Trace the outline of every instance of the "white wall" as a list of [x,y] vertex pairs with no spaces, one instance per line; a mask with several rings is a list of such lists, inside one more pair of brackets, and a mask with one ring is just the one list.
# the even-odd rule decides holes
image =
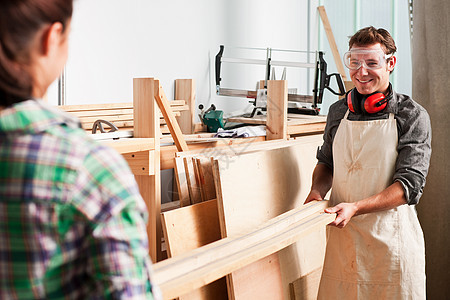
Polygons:
[[[307,50],[307,15],[308,1],[288,0],[270,1],[240,0],[190,0],[153,1],[137,0],[126,1],[114,0],[77,0],[75,3],[70,42],[69,58],[66,68],[66,104],[78,104],[132,101],[132,78],[147,76],[159,78],[169,98],[173,96],[174,78],[192,78],[196,80],[197,103],[214,104],[227,112],[247,108],[248,104],[247,100],[215,96],[214,65],[212,61],[219,49],[219,45],[251,47],[268,47],[288,49]],[[227,66],[223,66],[223,84],[237,88],[240,82],[252,82],[246,89],[255,89],[254,84],[264,77],[264,68],[251,69],[245,74],[238,68],[227,73]],[[49,102],[57,104],[57,87],[55,83],[49,91]],[[230,54],[230,50],[226,48],[225,55]],[[276,70],[279,77],[283,70]]]
[[[132,101],[132,77],[156,77],[160,79],[169,99],[173,96],[174,78],[195,78],[197,85],[197,97],[200,99],[209,97],[209,50],[218,45],[220,37],[224,36],[224,1],[184,0],[156,1],[134,0],[127,1],[113,0],[76,0],[75,3],[68,61],[66,68],[66,104],[74,104],[120,102]],[[49,96],[51,103],[57,103],[56,87],[54,86]]]

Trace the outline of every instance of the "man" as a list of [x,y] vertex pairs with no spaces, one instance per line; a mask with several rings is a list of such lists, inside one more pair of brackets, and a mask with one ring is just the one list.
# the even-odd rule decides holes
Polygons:
[[315,200],[322,200],[331,187],[330,206],[325,212],[338,214],[328,228],[327,246],[318,299],[425,299],[425,255],[423,234],[417,216],[415,208],[423,191],[431,154],[431,127],[428,112],[408,96],[396,93],[389,82],[389,76],[396,64],[396,48],[394,40],[386,30],[367,27],[358,31],[349,41],[349,50],[344,56],[344,63],[348,68],[355,88],[348,92],[345,97],[330,107],[322,146],[317,153],[318,163],[314,171],[312,187],[305,203]]

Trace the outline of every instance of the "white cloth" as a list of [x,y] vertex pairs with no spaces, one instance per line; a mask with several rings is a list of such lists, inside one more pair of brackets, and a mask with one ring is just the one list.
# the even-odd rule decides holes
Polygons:
[[[353,217],[344,229],[328,226],[327,246],[318,299],[425,299],[425,252],[423,235],[414,206],[405,205],[390,210],[366,214]],[[382,191],[391,184],[396,162],[398,137],[396,121],[392,113],[387,120],[361,121],[347,121],[348,110],[338,129],[333,144],[334,168],[332,191],[330,199],[330,207],[342,202],[356,202]]]
[[226,130],[222,128],[219,128],[217,132],[214,136],[216,137],[229,138],[248,137],[265,136],[266,134],[266,128],[263,124],[258,126],[246,126],[233,129]]

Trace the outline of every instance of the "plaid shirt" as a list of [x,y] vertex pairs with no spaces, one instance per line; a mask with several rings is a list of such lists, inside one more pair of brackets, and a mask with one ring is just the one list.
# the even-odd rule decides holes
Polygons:
[[146,231],[147,211],[133,176],[123,158],[115,151],[91,140],[79,127],[79,121],[40,101],[29,100],[0,111],[0,299],[153,299],[152,286],[150,279],[151,263],[148,254],[148,241]]

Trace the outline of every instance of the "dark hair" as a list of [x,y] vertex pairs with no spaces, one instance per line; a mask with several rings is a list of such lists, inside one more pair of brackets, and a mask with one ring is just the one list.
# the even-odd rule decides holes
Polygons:
[[72,15],[73,5],[73,0],[1,0],[0,5],[0,106],[7,107],[15,103],[31,98],[33,80],[28,72],[26,67],[29,62],[31,50],[31,46],[36,34],[44,25],[58,22],[62,23],[64,28]]
[[394,40],[388,31],[382,28],[377,29],[373,26],[369,26],[361,29],[357,32],[350,38],[349,45],[349,50],[355,45],[360,46],[364,46],[373,44],[380,43],[386,55],[387,54],[392,54],[396,52],[397,48]]

